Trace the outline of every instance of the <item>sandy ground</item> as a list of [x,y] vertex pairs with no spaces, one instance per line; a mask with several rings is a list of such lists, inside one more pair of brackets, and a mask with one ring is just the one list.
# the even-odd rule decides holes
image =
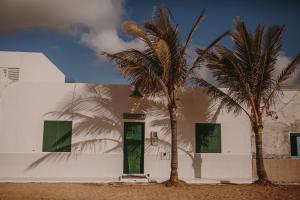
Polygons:
[[257,200],[261,199],[266,200],[277,200],[281,199],[296,200],[300,200],[300,185],[280,186],[269,186],[247,185],[190,185],[182,187],[172,188],[167,188],[160,184],[137,185],[119,184],[84,184],[50,183],[0,183],[0,199],[3,200],[53,200],[121,200],[143,200],[148,199],[171,200],[178,199],[183,200],[187,199],[204,200],[227,199],[236,199],[240,200],[249,199]]

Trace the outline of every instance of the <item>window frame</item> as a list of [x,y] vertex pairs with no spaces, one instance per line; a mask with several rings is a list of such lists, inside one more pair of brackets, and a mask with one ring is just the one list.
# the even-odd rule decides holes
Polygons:
[[[47,153],[55,152],[60,153],[58,152],[65,153],[71,152],[72,142],[73,125],[73,121],[63,120],[44,120],[43,131],[42,151],[43,152],[49,152]],[[65,122],[70,123],[71,127],[70,131],[67,132],[70,132],[70,136],[67,137],[70,137],[70,142],[67,146],[60,149],[56,149],[56,147],[51,147],[54,148],[55,148],[55,150],[51,150],[47,149],[47,144],[46,146],[47,139],[46,141],[47,136],[45,136],[46,132],[46,123],[67,123]],[[58,141],[54,142],[57,143]],[[61,139],[63,136],[60,138]]]
[[[207,123],[201,122],[199,123],[195,123],[195,153],[200,154],[221,154],[222,152],[222,127],[221,123]],[[219,135],[219,148],[218,146],[219,151],[217,152],[201,152],[201,147],[199,147],[199,152],[196,150],[198,150],[197,145],[198,144],[197,139],[197,125],[202,125],[200,124],[207,125],[218,125],[219,127],[220,132]]]

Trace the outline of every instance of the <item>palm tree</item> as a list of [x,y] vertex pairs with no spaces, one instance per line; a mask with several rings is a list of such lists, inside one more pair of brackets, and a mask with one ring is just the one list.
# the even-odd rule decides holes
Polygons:
[[282,44],[282,38],[285,31],[285,26],[271,26],[264,32],[264,26],[260,25],[256,27],[255,33],[251,33],[242,20],[235,18],[233,31],[231,35],[233,43],[233,50],[228,49],[224,46],[216,45],[208,51],[197,49],[198,54],[201,58],[205,57],[205,63],[198,62],[197,67],[204,66],[210,71],[219,85],[228,88],[223,90],[203,79],[199,74],[193,77],[191,82],[195,86],[206,87],[209,95],[219,100],[221,104],[226,107],[228,112],[232,111],[236,114],[243,112],[249,117],[255,135],[256,153],[256,162],[258,179],[257,183],[269,183],[263,161],[263,148],[262,144],[263,128],[263,114],[267,115],[273,113],[268,109],[275,103],[277,98],[284,94],[281,90],[283,82],[291,76],[300,62],[300,53],[283,69],[278,76],[275,72],[275,66]]
[[[132,49],[123,51],[113,54],[103,53],[117,63],[123,75],[128,78],[130,84],[137,86],[142,93],[149,95],[159,95],[164,96],[167,100],[167,104],[169,113],[171,128],[171,171],[170,178],[165,184],[169,186],[178,185],[179,181],[177,167],[178,169],[177,135],[177,100],[185,84],[190,71],[187,62],[187,53],[186,51],[191,41],[192,36],[199,24],[204,18],[204,11],[202,11],[192,28],[185,42],[181,42],[179,35],[178,27],[175,23],[170,11],[166,8],[158,8],[154,13],[153,19],[144,23],[142,27],[133,22],[125,22],[123,28],[125,32],[141,40],[145,43],[145,50],[139,51],[141,50]],[[219,40],[227,34],[223,34],[213,42],[211,46],[219,41]]]

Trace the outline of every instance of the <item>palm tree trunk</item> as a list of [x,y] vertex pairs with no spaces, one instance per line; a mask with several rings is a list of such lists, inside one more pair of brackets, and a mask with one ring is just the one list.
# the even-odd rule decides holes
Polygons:
[[262,142],[263,128],[262,124],[259,124],[254,127],[255,137],[256,155],[256,166],[258,179],[257,183],[261,183],[264,184],[269,182],[267,178],[267,176],[264,165],[263,158],[263,149]]
[[176,109],[176,105],[171,105],[169,106],[169,110],[171,129],[171,171],[170,178],[168,182],[169,185],[176,185],[179,179],[178,178],[178,160],[177,141],[177,124]]

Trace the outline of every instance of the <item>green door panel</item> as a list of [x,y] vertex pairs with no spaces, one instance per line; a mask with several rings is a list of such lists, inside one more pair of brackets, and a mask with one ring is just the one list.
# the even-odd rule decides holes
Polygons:
[[219,124],[205,123],[197,123],[196,126],[196,153],[221,153],[221,125]]
[[139,174],[144,173],[144,123],[132,122],[125,122],[124,125],[124,173],[129,174]]

